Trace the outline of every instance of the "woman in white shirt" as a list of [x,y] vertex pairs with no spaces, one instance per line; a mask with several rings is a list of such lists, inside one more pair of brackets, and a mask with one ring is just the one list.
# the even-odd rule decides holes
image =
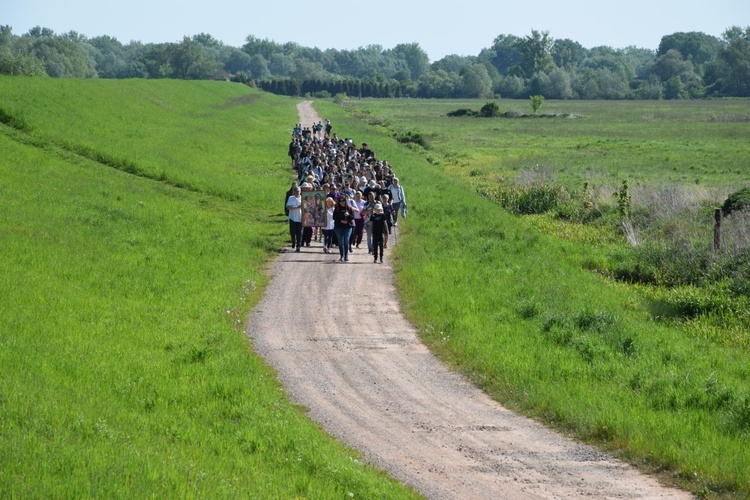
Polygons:
[[324,253],[331,253],[331,248],[333,240],[334,230],[334,219],[333,215],[335,204],[335,200],[329,196],[325,201],[326,219],[326,224],[323,230],[323,249]]

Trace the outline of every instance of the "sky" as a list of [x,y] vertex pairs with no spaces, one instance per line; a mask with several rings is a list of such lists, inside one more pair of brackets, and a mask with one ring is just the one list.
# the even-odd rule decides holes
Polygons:
[[678,32],[697,31],[719,37],[730,26],[750,27],[750,0],[633,0],[622,2],[587,0],[547,0],[503,2],[496,0],[420,1],[386,0],[351,2],[347,1],[247,0],[240,2],[233,0],[127,0],[3,0],[0,9],[0,25],[11,25],[14,35],[22,35],[35,26],[49,28],[59,34],[74,31],[91,38],[103,35],[112,36],[124,44],[134,41],[146,43],[179,42],[185,37],[205,33],[229,46],[241,48],[249,35],[279,43],[294,42],[302,46],[322,49],[352,50],[374,44],[388,50],[399,44],[418,43],[433,62],[447,55],[476,56],[485,48],[490,48],[498,35],[527,36],[532,30],[547,31],[553,39],[572,39],[585,47],[608,46],[616,49],[631,46],[656,50],[663,36]]

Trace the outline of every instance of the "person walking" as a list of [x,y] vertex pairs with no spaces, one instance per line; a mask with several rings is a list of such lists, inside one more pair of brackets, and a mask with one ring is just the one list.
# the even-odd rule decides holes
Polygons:
[[300,188],[296,186],[292,188],[292,193],[287,200],[286,207],[289,211],[288,213],[289,223],[289,228],[292,246],[295,250],[295,252],[299,252],[302,245],[302,201]]
[[378,257],[381,264],[383,263],[384,243],[385,234],[387,233],[387,223],[382,204],[378,201],[374,206],[374,211],[370,218],[372,233],[374,263],[378,262]]
[[352,226],[354,218],[354,214],[349,204],[349,201],[346,195],[342,193],[339,198],[334,209],[333,215],[334,221],[334,230],[337,237],[340,256],[339,261],[348,261],[349,243],[352,231]]
[[374,191],[369,191],[367,202],[364,209],[366,217],[365,228],[367,235],[368,253],[373,254],[372,231],[371,217],[374,212],[375,203],[377,202]]
[[363,211],[367,202],[362,197],[362,191],[355,191],[354,202],[358,209],[354,214],[354,229],[351,237],[350,248],[353,247],[359,249],[361,243],[363,238],[363,232],[366,220],[366,216]]
[[329,196],[325,201],[326,219],[326,225],[323,229],[323,249],[324,253],[331,253],[331,247],[333,243],[334,225],[334,214],[335,200]]
[[397,227],[399,211],[401,210],[405,211],[406,203],[403,187],[401,186],[398,178],[394,177],[389,188],[391,202],[393,209],[392,215],[393,221],[393,225]]
[[384,193],[381,197],[381,203],[383,207],[383,211],[386,218],[387,232],[386,230],[384,241],[384,248],[387,248],[389,236],[391,234],[393,221],[393,207],[390,201],[389,195]]

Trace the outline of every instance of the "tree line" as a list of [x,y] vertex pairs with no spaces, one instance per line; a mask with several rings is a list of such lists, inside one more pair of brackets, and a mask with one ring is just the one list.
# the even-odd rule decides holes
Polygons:
[[38,26],[21,35],[15,35],[10,26],[0,26],[0,74],[85,78],[136,78],[229,79],[283,95],[338,95],[373,97],[467,98],[526,98],[530,95],[540,95],[550,99],[674,99],[716,97],[750,97],[750,27],[729,27],[719,38],[699,32],[680,32],[663,36],[657,50],[631,47],[617,49],[604,45],[588,49],[571,39],[555,39],[546,31],[533,30],[526,36],[500,35],[476,56],[449,55],[432,63],[417,43],[401,44],[389,49],[374,45],[348,50],[309,48],[292,42],[279,43],[249,35],[241,48],[231,47],[206,34],[186,36],[180,42],[144,44],[135,40],[125,44],[110,36],[87,37],[73,31],[62,34]]

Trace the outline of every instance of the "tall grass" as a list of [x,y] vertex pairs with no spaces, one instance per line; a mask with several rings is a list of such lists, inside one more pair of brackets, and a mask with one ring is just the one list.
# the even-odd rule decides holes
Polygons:
[[[393,164],[408,194],[409,218],[400,225],[400,244],[395,248],[398,286],[403,307],[433,350],[503,403],[605,449],[700,494],[750,496],[749,355],[741,342],[717,342],[707,324],[703,335],[687,335],[681,323],[662,320],[657,297],[588,270],[606,266],[609,252],[623,245],[611,233],[598,236],[598,229],[574,229],[574,237],[564,233],[572,224],[561,225],[543,216],[514,217],[476,192],[483,178],[512,177],[517,165],[552,165],[558,172],[558,161],[573,150],[564,145],[600,144],[587,154],[612,164],[611,156],[623,157],[622,142],[627,140],[628,176],[657,186],[670,184],[670,169],[650,162],[649,157],[665,154],[664,142],[677,148],[699,137],[682,138],[659,122],[650,130],[641,118],[653,104],[565,103],[566,110],[583,105],[584,119],[569,121],[500,122],[483,131],[464,120],[444,117],[445,108],[462,108],[462,103],[368,101],[351,102],[350,106],[368,112],[349,115],[346,109],[316,103],[335,123],[368,136],[370,146]],[[737,139],[748,132],[734,127],[724,138],[716,129],[699,146],[725,158],[719,169],[732,169],[750,143]],[[657,105],[673,125],[696,131],[709,121],[701,118],[710,106],[697,102],[694,107]],[[433,149],[425,151],[391,147],[391,130],[415,129],[429,137]],[[559,170],[572,179],[593,171],[593,166],[564,161]],[[622,170],[604,175],[606,183],[615,187]],[[721,189],[725,179],[710,176],[705,182]],[[625,114],[638,123],[623,124]],[[640,141],[648,136],[649,148]]]
[[[244,87],[201,82],[69,81],[0,78],[0,108],[22,110],[29,129],[0,127],[0,388],[0,492],[10,498],[66,497],[345,498],[414,497],[413,493],[359,461],[356,453],[337,444],[287,401],[271,370],[253,354],[241,327],[246,314],[263,291],[265,265],[282,243],[285,233],[277,194],[286,190],[285,142],[295,115],[295,101],[260,95]],[[100,155],[138,166],[138,176],[99,160]],[[205,147],[190,147],[190,137]],[[128,138],[135,128],[145,131]]]

